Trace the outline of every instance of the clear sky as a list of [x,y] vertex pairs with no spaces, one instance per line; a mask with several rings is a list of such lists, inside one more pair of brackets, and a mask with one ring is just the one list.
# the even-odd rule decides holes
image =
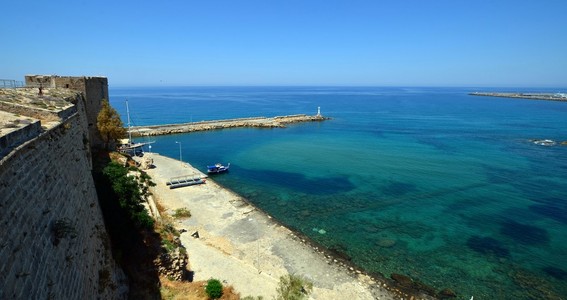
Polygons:
[[0,78],[22,80],[25,74],[41,74],[107,76],[111,86],[214,85],[360,85],[383,86],[490,86],[567,87],[567,0],[428,0],[351,0],[347,1],[323,0],[164,0],[160,1],[100,0],[78,0],[30,1],[10,0],[1,4]]

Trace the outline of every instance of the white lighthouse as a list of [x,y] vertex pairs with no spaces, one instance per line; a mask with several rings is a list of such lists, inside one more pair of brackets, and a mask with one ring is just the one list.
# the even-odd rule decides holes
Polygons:
[[320,110],[320,106],[318,106],[318,110],[317,115],[319,118],[321,115]]

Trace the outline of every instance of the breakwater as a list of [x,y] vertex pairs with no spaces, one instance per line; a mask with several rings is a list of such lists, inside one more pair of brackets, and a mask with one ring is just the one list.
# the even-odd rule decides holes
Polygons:
[[176,124],[172,124],[145,126],[140,126],[132,127],[132,135],[137,136],[151,136],[172,134],[211,130],[224,129],[230,128],[245,127],[274,128],[281,128],[286,126],[286,124],[305,122],[322,121],[330,119],[319,114],[313,115],[297,114],[299,115],[294,115],[270,117],[260,117],[242,118],[222,120],[216,120]]
[[494,97],[513,98],[526,99],[537,100],[561,101],[567,101],[567,94],[563,93],[554,93],[556,94],[548,93],[506,93],[484,92],[473,92],[468,95],[479,96],[487,96]]

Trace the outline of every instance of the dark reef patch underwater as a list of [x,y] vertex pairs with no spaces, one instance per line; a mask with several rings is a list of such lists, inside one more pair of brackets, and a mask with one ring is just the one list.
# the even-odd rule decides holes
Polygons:
[[550,239],[548,234],[546,230],[538,227],[524,224],[514,221],[506,221],[502,223],[501,232],[502,234],[511,238],[517,242],[524,244],[530,244],[535,245],[548,243]]
[[564,270],[556,267],[551,266],[543,268],[545,269],[542,270],[549,275],[559,280],[566,280],[567,278],[567,271]]
[[320,195],[330,195],[338,193],[345,193],[353,189],[354,185],[350,182],[348,178],[339,176],[310,178],[301,173],[272,170],[259,170],[247,169],[242,167],[238,170],[251,179],[273,185],[278,185],[295,190],[295,191],[307,194]]
[[541,204],[530,205],[529,209],[536,213],[549,218],[558,222],[565,224],[567,224],[567,201],[559,199],[547,199],[551,201],[546,201]]
[[473,250],[479,253],[483,254],[492,255],[502,258],[506,258],[510,256],[510,251],[504,247],[502,242],[490,237],[473,236],[467,240],[467,246]]
[[[542,146],[532,143],[533,139],[567,140],[566,126],[567,102],[542,101],[468,96],[474,89],[450,88],[306,87],[212,87],[110,88],[111,103],[125,117],[124,99],[128,98],[135,125],[188,122],[192,120],[204,120],[316,113],[319,106],[323,115],[333,119],[322,122],[296,124],[276,129],[233,129],[156,137],[151,150],[173,158],[180,158],[179,142],[183,143],[183,158],[194,166],[206,171],[206,165],[220,161],[231,162],[231,173],[215,177],[215,181],[243,196],[278,220],[369,272],[389,277],[394,273],[408,277],[439,290],[450,289],[461,299],[564,299],[567,294],[565,275],[567,268],[567,171],[567,146]],[[557,92],[557,89],[526,89],[525,92]]]

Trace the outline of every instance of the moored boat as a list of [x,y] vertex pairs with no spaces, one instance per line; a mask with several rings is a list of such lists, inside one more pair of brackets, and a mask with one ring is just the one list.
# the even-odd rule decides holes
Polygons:
[[139,157],[143,156],[144,151],[143,150],[143,146],[144,146],[151,143],[141,143],[133,142],[132,140],[128,139],[121,139],[120,144],[117,148],[118,151],[132,156],[139,156]]
[[139,142],[135,142],[132,140],[131,129],[129,109],[128,105],[128,101],[126,99],[127,117],[127,124],[128,138],[120,140],[120,144],[117,148],[118,151],[132,156],[139,156],[139,157],[143,156],[144,151],[143,148],[146,144],[147,145],[151,144],[155,142],[147,142],[143,143]]
[[225,166],[220,163],[216,163],[216,164],[211,166],[207,166],[207,172],[210,174],[214,174],[219,173],[228,172],[230,165],[230,163],[227,163],[229,164]]

